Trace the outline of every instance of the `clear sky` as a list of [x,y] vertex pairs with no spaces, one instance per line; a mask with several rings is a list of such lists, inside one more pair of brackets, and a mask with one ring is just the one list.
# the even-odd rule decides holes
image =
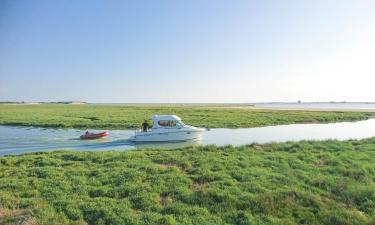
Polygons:
[[94,102],[214,102],[309,101],[375,101],[375,1],[354,0],[274,1],[199,0],[179,1],[173,0],[137,1],[53,0],[0,0],[0,100],[25,101],[52,101],[77,100]]

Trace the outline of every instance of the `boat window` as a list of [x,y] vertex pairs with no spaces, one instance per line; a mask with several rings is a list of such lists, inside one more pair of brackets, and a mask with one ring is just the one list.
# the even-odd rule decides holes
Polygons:
[[158,121],[158,123],[159,125],[164,127],[167,126],[168,126],[168,121]]
[[160,120],[159,122],[158,120],[158,124],[161,126],[166,127],[176,127],[178,124],[180,127],[180,123],[178,121],[174,120]]

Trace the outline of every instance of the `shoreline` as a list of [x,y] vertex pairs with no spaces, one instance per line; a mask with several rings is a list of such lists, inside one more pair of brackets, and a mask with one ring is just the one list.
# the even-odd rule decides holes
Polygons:
[[[251,109],[268,110],[272,110],[291,111],[309,111],[320,112],[318,111],[325,112],[375,112],[375,109],[361,109],[343,108],[318,108],[320,107],[314,108],[307,108],[309,107],[301,108],[297,107],[293,108],[285,107],[271,107],[273,108],[267,107],[258,107],[254,106],[256,107],[251,107]],[[232,107],[235,108],[248,108],[250,107],[240,106],[238,107]]]

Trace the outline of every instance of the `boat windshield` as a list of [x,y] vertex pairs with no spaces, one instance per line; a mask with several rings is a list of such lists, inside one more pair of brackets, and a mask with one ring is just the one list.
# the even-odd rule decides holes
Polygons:
[[159,122],[158,120],[158,125],[162,126],[163,127],[180,127],[184,126],[184,123],[182,121],[174,120],[160,120]]

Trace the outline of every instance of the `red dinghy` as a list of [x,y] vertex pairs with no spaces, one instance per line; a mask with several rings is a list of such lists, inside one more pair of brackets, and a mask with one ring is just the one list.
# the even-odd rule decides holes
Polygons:
[[80,136],[80,139],[95,139],[104,137],[109,135],[109,132],[105,131],[106,132],[96,133],[91,133],[85,134]]

